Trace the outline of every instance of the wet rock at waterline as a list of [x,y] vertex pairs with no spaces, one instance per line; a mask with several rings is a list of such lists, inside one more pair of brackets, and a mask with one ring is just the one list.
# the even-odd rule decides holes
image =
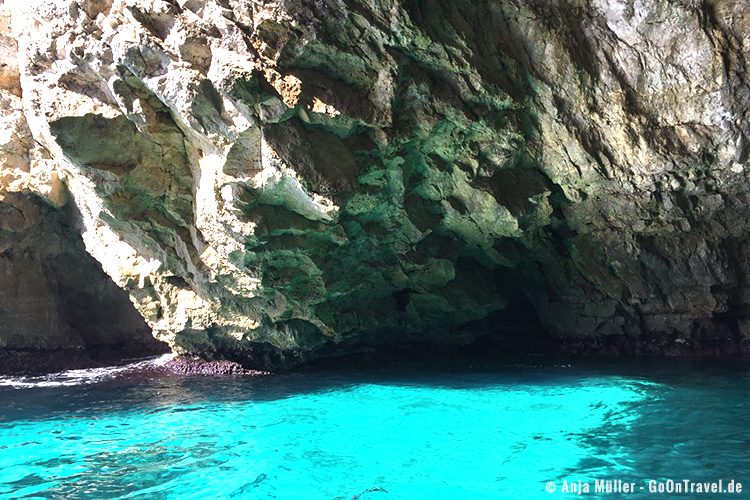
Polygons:
[[740,1],[410,1],[131,1],[9,2],[3,18],[13,36],[3,38],[2,104],[4,121],[2,190],[36,192],[58,206],[65,186],[80,216],[84,247],[128,296],[155,335],[178,353],[231,359],[253,367],[282,366],[319,357],[388,347],[461,346],[483,336],[519,339],[534,325],[570,351],[664,354],[732,353],[750,348],[748,253],[748,82],[745,57],[750,41],[750,7]]

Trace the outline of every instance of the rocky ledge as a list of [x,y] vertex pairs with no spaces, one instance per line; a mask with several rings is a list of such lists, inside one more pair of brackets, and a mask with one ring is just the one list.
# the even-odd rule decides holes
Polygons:
[[[483,338],[501,344],[533,343],[529,331],[544,332],[544,346],[577,352],[681,354],[750,352],[750,195],[748,126],[750,93],[745,56],[750,48],[750,6],[742,0],[367,0],[75,0],[41,0],[0,5],[0,121],[0,193],[40,197],[49,213],[68,210],[78,222],[65,233],[80,236],[92,262],[58,260],[62,276],[100,267],[128,299],[153,334],[179,354],[236,360],[253,369],[284,366],[328,356],[405,346],[415,350],[433,346],[449,350]],[[33,323],[0,328],[0,347],[48,336],[61,341],[74,332]],[[26,277],[13,270],[0,285],[4,324],[21,309],[13,301]],[[107,307],[88,296],[63,293],[69,309],[109,315]],[[54,305],[28,302],[29,317],[41,318]],[[53,253],[39,257],[41,276],[49,276]],[[18,216],[0,211],[0,225]]]
[[190,356],[179,356],[169,361],[165,366],[168,371],[183,375],[227,375],[250,376],[263,376],[270,375],[270,372],[244,368],[240,363],[226,360],[206,360],[198,357]]

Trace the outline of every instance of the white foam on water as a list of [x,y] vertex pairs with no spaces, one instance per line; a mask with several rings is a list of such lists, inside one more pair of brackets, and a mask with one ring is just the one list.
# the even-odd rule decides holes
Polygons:
[[167,353],[155,358],[152,358],[151,364],[155,366],[165,366],[167,363],[175,358],[175,354],[171,353]]
[[38,376],[16,376],[0,377],[0,387],[26,388],[39,387],[53,387],[92,384],[112,379],[124,374],[154,367],[162,367],[175,357],[170,353],[159,356],[143,359],[123,365],[83,369],[70,370]]

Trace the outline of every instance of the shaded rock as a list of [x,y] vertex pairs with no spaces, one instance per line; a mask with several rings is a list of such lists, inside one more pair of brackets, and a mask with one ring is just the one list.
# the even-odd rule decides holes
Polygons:
[[184,375],[230,375],[259,376],[270,375],[270,372],[248,369],[244,368],[238,363],[225,360],[207,360],[196,357],[186,356],[178,356],[166,364],[165,368],[172,372]]
[[750,95],[745,58],[750,40],[749,7],[740,1],[445,1],[328,0],[319,2],[130,1],[126,2],[31,2],[7,14],[14,36],[0,41],[20,62],[2,73],[0,89],[16,134],[5,141],[4,190],[32,189],[54,202],[63,182],[80,210],[85,248],[127,294],[150,328],[177,353],[235,360],[260,368],[305,362],[336,353],[385,349],[392,345],[457,347],[510,330],[506,324],[539,322],[563,349],[648,354],[747,351],[749,198],[747,125]]
[[37,371],[43,368],[48,371],[104,364],[130,357],[140,357],[165,351],[166,346],[154,339],[148,326],[132,305],[127,294],[113,283],[100,266],[85,250],[76,226],[74,214],[71,207],[59,209],[47,205],[36,196],[17,193],[6,193],[0,203],[0,372]]

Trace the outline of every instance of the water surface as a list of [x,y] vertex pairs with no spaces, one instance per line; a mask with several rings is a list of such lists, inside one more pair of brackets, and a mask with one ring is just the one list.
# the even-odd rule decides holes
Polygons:
[[[592,366],[524,360],[486,369],[458,369],[294,374],[259,378],[188,378],[118,370],[80,371],[54,377],[30,379],[0,378],[0,498],[100,499],[105,498],[322,498],[398,499],[445,498],[559,498],[561,481],[619,478],[645,486],[648,479],[739,480],[750,484],[750,372],[746,366],[722,364],[661,364]],[[559,486],[553,495],[544,492],[549,480]],[[647,497],[645,490],[629,498]]]

